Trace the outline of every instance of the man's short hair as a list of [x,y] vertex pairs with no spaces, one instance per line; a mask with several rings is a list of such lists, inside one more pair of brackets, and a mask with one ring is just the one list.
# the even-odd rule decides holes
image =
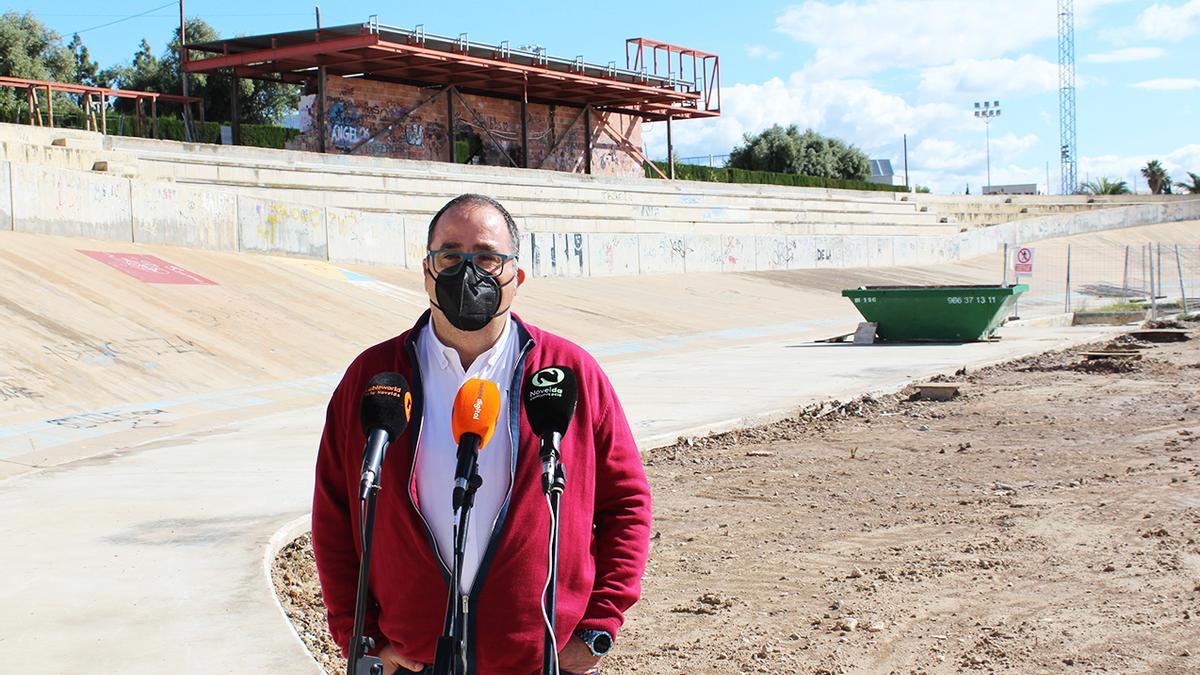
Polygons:
[[429,225],[427,237],[427,249],[431,247],[437,222],[443,214],[456,207],[491,207],[498,211],[504,218],[513,246],[513,255],[518,255],[520,251],[519,229],[509,211],[496,200],[485,195],[472,193],[465,193],[450,200],[434,215]]

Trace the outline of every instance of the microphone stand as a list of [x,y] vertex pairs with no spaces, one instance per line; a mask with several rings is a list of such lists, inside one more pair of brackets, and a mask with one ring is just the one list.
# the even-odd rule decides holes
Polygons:
[[348,675],[385,675],[383,662],[379,657],[367,655],[369,651],[375,647],[373,638],[363,635],[368,591],[368,584],[376,508],[376,498],[381,486],[379,474],[376,472],[369,476],[364,472],[364,478],[369,481],[360,497],[360,534],[362,549],[358,578],[356,606],[353,635],[350,645],[347,671]]
[[543,474],[542,479],[542,487],[549,500],[551,515],[551,525],[549,551],[549,576],[545,602],[545,610],[548,623],[544,628],[543,675],[557,675],[558,671],[557,665],[558,655],[555,650],[556,642],[556,602],[559,542],[559,518],[561,497],[565,488],[565,473],[559,459],[558,449],[561,439],[561,434],[552,431],[549,437],[544,437],[542,443]]
[[454,544],[453,561],[443,635],[438,640],[435,654],[434,675],[468,675],[466,656],[467,635],[466,630],[469,595],[460,591],[470,514],[477,491],[482,484],[482,479],[477,471],[475,463],[471,462],[469,467],[470,477],[461,490],[456,489],[455,502],[461,497],[461,502],[454,505],[456,518],[453,535]]

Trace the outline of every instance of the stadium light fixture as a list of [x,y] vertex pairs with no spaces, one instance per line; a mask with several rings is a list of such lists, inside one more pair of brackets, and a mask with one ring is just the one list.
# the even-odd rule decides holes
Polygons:
[[992,119],[1001,115],[1001,109],[999,100],[974,102],[974,116],[984,120],[985,124],[985,136],[987,163],[987,187],[991,188],[990,163],[990,123]]

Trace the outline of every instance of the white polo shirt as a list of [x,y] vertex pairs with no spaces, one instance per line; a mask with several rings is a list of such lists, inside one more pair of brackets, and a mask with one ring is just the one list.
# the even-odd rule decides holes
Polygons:
[[430,320],[419,335],[417,348],[424,401],[416,467],[417,493],[421,512],[433,533],[441,558],[448,569],[453,563],[453,525],[452,495],[457,459],[457,442],[452,433],[452,412],[454,400],[459,389],[468,379],[479,378],[495,382],[500,390],[501,400],[499,419],[493,437],[479,453],[478,472],[483,480],[470,515],[461,583],[463,593],[470,590],[487,548],[491,533],[510,486],[512,441],[509,425],[509,393],[518,355],[517,333],[510,316],[495,346],[480,355],[464,372],[458,353],[438,340]]

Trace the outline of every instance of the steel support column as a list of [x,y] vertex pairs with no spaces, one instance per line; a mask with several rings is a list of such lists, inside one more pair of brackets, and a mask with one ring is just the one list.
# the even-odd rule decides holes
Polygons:
[[667,139],[668,169],[668,177],[673,180],[675,177],[675,168],[672,133],[672,118],[668,115],[666,119]]
[[522,165],[525,169],[529,167],[528,117],[528,74],[524,72],[522,81],[521,118],[521,137],[523,157]]
[[322,153],[326,152],[327,137],[326,92],[326,68],[323,66],[318,69],[317,82],[318,129],[318,151]]
[[584,117],[585,155],[585,173],[590,175],[592,172],[592,108],[590,104],[584,107]]
[[524,169],[529,167],[529,149],[528,126],[528,110],[527,99],[523,97],[520,108],[521,122],[521,139],[523,156],[521,165]]
[[231,129],[232,143],[235,145],[241,145],[242,141],[240,119],[240,77],[231,78],[232,89],[230,102],[231,106]]
[[447,87],[446,93],[447,101],[447,127],[446,131],[447,137],[448,155],[447,160],[451,163],[456,163],[455,131],[454,130],[454,86]]

